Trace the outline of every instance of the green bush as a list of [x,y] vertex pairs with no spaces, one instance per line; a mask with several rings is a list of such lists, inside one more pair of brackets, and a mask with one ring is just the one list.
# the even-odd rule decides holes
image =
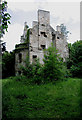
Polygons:
[[[42,82],[42,77],[43,79],[42,73],[42,69],[43,69],[41,64],[40,63],[38,59],[37,58],[35,62],[31,64],[28,60],[28,58],[25,63],[26,63],[26,64],[25,68],[24,66],[21,66],[22,73],[25,77],[26,76],[27,79],[29,79],[29,83],[34,84],[41,84]],[[21,78],[20,77],[20,79],[21,79]]]
[[43,68],[38,59],[35,60],[37,61],[33,63],[33,67],[32,71],[33,75],[33,81],[32,82],[36,84],[41,84],[43,79],[42,73],[43,71],[42,72]]
[[80,66],[78,66],[72,65],[70,70],[72,74],[73,77],[81,77],[80,73],[82,72],[79,70],[81,70]]
[[79,41],[78,41],[72,44],[73,45],[70,44],[68,45],[69,49],[69,59],[67,61],[67,67],[70,71],[72,75],[72,77],[82,77],[82,40],[81,40]]
[[59,80],[63,80],[65,76],[65,71],[66,73],[65,68],[62,58],[60,58],[59,54],[58,56],[58,51],[56,49],[53,45],[53,43],[49,48],[45,50],[44,55],[44,60],[43,58],[44,64],[43,70],[44,72],[44,79],[47,81],[53,82]]
[[25,75],[28,79],[33,77],[33,66],[34,65],[30,64],[28,56],[25,61],[25,66],[21,65],[23,66],[20,66],[20,68],[22,71],[23,75]]
[[10,53],[6,51],[6,53],[5,51],[2,55],[2,78],[6,78],[12,76],[16,75],[15,74],[15,53],[14,52],[10,52]]
[[67,77],[68,76],[67,73],[67,69],[63,62],[62,58],[60,58],[56,49],[53,45],[53,43],[48,49],[44,50],[44,60],[43,58],[44,64],[42,64],[44,65],[40,64],[39,59],[36,59],[35,62],[31,63],[33,64],[30,63],[28,57],[27,60],[25,62],[26,66],[25,64],[25,68],[24,66],[21,66],[21,68],[23,75],[27,77],[28,80],[29,78],[29,82],[33,84],[41,84],[50,82],[54,82],[58,80],[64,80],[66,76]]

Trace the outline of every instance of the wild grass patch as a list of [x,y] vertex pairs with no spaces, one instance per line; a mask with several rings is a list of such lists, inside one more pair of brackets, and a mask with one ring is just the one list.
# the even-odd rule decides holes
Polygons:
[[71,118],[78,118],[80,113],[80,79],[69,78],[67,81],[62,81],[55,84],[49,83],[41,85],[36,85],[27,84],[21,81],[16,81],[16,79],[12,78],[13,79],[9,78],[10,79],[4,79],[3,82],[3,119],[5,120],[9,118],[19,119],[38,118],[66,118],[64,119]]

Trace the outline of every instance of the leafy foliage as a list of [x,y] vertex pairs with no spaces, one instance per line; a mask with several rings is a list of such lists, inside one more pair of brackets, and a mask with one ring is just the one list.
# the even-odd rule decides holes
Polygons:
[[58,52],[54,46],[53,47],[53,43],[49,48],[45,50],[44,55],[44,60],[43,58],[44,64],[44,69],[43,67],[44,71],[44,74],[45,80],[52,81],[54,82],[55,81],[59,80],[64,79],[65,71],[62,69],[64,69],[64,65],[62,60],[58,54]]
[[20,68],[22,71],[23,75],[27,77],[27,79],[30,79],[29,83],[30,82],[32,84],[40,84],[42,81],[42,75],[41,77],[42,71],[42,65],[40,64],[38,59],[37,58],[35,62],[31,64],[29,61],[29,60],[28,56],[25,62],[25,66],[20,66]]
[[43,58],[44,63],[43,65],[41,64],[40,63],[38,59],[36,59],[36,61],[31,64],[29,61],[29,58],[26,59],[25,63],[26,65],[21,67],[21,68],[23,75],[27,76],[28,80],[29,78],[31,82],[37,84],[45,83],[50,82],[54,82],[58,80],[63,80],[64,78],[65,76],[66,78],[66,69],[65,65],[64,65],[62,60],[57,53],[57,51],[53,45],[53,43],[49,48],[44,51],[44,60]]
[[29,41],[29,35],[30,29],[28,27],[27,32],[25,43],[27,43],[28,45]]
[[73,45],[69,44],[68,48],[69,46],[69,58],[67,62],[67,66],[70,70],[72,74],[73,77],[82,77],[82,40],[78,41],[72,44]]
[[25,66],[21,65],[20,68],[25,76],[27,76],[27,78],[33,77],[32,76],[32,64],[30,64],[28,56],[25,61]]
[[1,19],[0,24],[1,22],[0,27],[0,39],[3,35],[4,33],[5,35],[5,29],[7,32],[8,24],[10,24],[10,18],[11,18],[10,14],[6,12],[7,10],[7,2],[6,1],[2,1],[2,3],[0,3],[0,9],[1,7],[0,12],[0,21]]
[[59,25],[61,26],[61,31],[66,37],[67,38],[68,38],[68,34],[69,32],[64,24]]

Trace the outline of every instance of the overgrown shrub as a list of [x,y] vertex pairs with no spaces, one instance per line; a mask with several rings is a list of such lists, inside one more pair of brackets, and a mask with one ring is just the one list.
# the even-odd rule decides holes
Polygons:
[[29,78],[29,82],[34,84],[38,84],[50,82],[54,82],[58,80],[62,80],[66,77],[67,77],[66,69],[67,71],[66,67],[63,62],[62,57],[61,59],[56,49],[53,45],[53,43],[48,49],[44,50],[44,60],[43,58],[44,63],[43,65],[41,64],[40,63],[38,59],[36,59],[36,61],[31,64],[31,62],[30,64],[28,57],[27,60],[25,62],[25,68],[23,65],[21,68],[23,75],[27,77],[28,80]]
[[32,70],[33,74],[33,83],[37,84],[41,84],[43,79],[43,73],[42,75],[43,71],[43,66],[40,64],[39,59],[36,59],[36,63],[35,61],[32,65],[33,65],[33,72]]
[[79,41],[78,41],[72,44],[73,45],[70,44],[68,45],[69,49],[69,59],[67,61],[67,67],[70,71],[72,75],[72,77],[82,77],[82,40],[81,40]]
[[34,84],[41,84],[42,82],[42,78],[43,78],[42,74],[42,70],[43,70],[42,66],[37,58],[34,63],[31,64],[28,59],[27,57],[27,60],[25,62],[25,67],[23,66],[21,66],[22,74],[27,77],[28,80],[29,78],[29,83]]
[[29,79],[31,77],[33,77],[33,66],[34,65],[30,64],[28,56],[25,61],[25,66],[21,65],[20,68],[22,71],[23,75],[24,75]]
[[63,80],[65,76],[65,68],[62,58],[60,58],[60,55],[59,55],[57,50],[56,49],[53,45],[53,43],[49,48],[44,51],[44,57],[43,62],[44,60],[44,69],[43,67],[44,71],[44,77],[45,81],[48,81],[53,82],[59,80]]

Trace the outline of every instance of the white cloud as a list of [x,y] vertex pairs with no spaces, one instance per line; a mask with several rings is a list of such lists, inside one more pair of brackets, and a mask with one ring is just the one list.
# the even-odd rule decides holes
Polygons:
[[72,2],[68,3],[70,2],[66,3],[67,2],[63,3],[60,3],[56,2],[58,3],[52,2],[54,3],[50,2],[52,3],[44,3],[42,4],[43,8],[47,9],[45,10],[50,10],[51,17],[52,15],[55,19],[55,17],[60,17],[60,21],[63,22],[68,22],[70,18],[74,20],[71,22],[75,22],[79,20],[80,20],[80,3],[70,3]]
[[12,3],[17,2],[34,2],[34,0],[29,0],[31,1],[27,0],[12,0],[14,1],[10,0],[6,0],[9,2],[14,2]]
[[[80,34],[79,30],[73,30],[71,31],[72,33],[73,34],[69,35],[69,40],[68,41],[69,43],[73,43],[77,41],[78,40],[80,40]],[[78,32],[77,33],[77,31],[78,31]],[[77,37],[76,38],[76,36],[77,36]]]
[[[8,5],[9,9],[11,9],[14,13],[14,15],[16,15],[21,12],[20,18],[15,17],[15,16],[13,17],[11,13],[11,15],[15,24],[9,25],[9,29],[4,38],[5,41],[7,41],[7,48],[8,50],[12,50],[17,42],[18,44],[19,42],[21,34],[22,36],[23,28],[22,23],[19,24],[17,20],[22,19],[20,20],[24,19],[21,17],[24,17],[27,22],[27,23],[32,24],[32,21],[36,19],[34,18],[36,15],[38,9],[43,9],[49,11],[50,11],[50,14],[51,24],[54,29],[57,24],[65,23],[65,24],[68,28],[68,30],[72,33],[69,38],[69,42],[73,43],[75,41],[81,37],[79,37],[80,31],[79,27],[80,15],[80,6],[79,2],[75,3],[70,2],[72,3],[61,2],[63,3],[57,2],[58,3],[54,2],[49,2],[49,1],[50,0],[46,0],[44,1],[48,1],[48,2],[37,2],[37,0],[30,0],[30,2],[27,2],[27,0],[25,4],[25,0],[23,0],[23,2],[16,0],[16,1],[14,0],[14,2],[9,2],[12,0],[7,0],[9,1]],[[38,0],[40,1],[42,0]],[[27,13],[29,14],[26,14]],[[30,17],[31,16],[33,17]]]
[[44,1],[51,2],[80,2],[80,0],[12,0],[14,1],[10,0],[6,0],[9,2],[46,2]]
[[3,40],[7,42],[6,46],[7,44],[7,50],[9,51],[14,49],[15,45],[16,44],[20,43],[20,36],[22,35],[23,31],[23,26],[19,24],[16,23],[16,24],[11,25],[13,24],[9,25],[8,32],[5,33],[7,34],[5,34],[3,39],[5,39]]
[[21,3],[23,2],[16,2],[12,3],[14,2],[9,2],[8,5],[9,9],[10,9],[14,11],[22,10],[23,11],[32,11],[36,9],[37,7],[37,3],[36,5],[32,3],[32,5],[30,1],[30,3],[26,2]]
[[[9,2],[9,9],[10,9],[15,12],[19,10],[21,10],[26,12],[30,11],[28,12],[33,11],[37,11],[38,9],[42,9],[49,10],[52,17],[53,15],[54,18],[59,16],[60,18],[60,22],[64,22],[62,21],[67,22],[71,19],[70,18],[74,20],[71,22],[75,22],[80,20],[80,3],[79,2],[77,3],[68,3],[64,2],[66,3],[60,2],[62,3],[55,2],[57,3],[53,2],[48,3],[50,2],[31,2],[33,3],[29,2],[30,3],[26,2],[27,3],[23,2],[24,3],[20,2],[13,2],[15,3]],[[21,16],[22,18],[22,13]]]

